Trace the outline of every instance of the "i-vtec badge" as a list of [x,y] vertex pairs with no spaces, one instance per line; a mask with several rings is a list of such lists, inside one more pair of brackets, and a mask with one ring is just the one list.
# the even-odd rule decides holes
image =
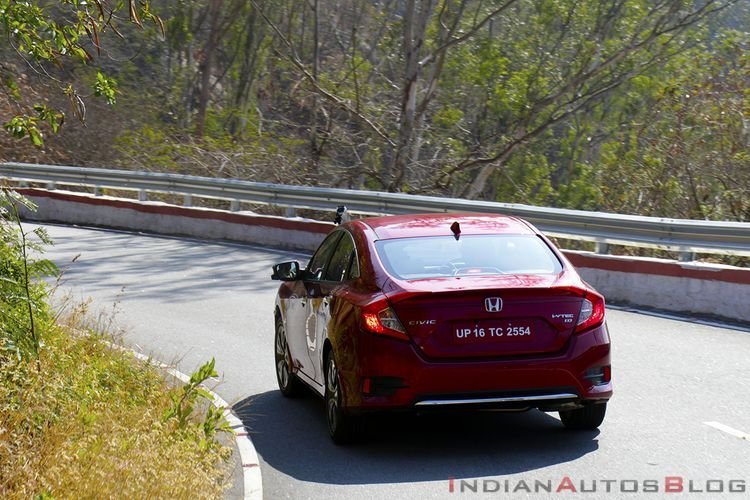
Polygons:
[[436,325],[436,320],[432,319],[429,319],[425,320],[412,320],[407,323],[411,326],[419,326]]
[[571,323],[574,321],[575,315],[573,314],[568,314],[562,313],[560,314],[552,314],[551,317],[553,319],[563,319],[564,324],[565,323]]
[[489,297],[485,299],[485,308],[487,312],[499,312],[502,310],[503,302],[500,297]]

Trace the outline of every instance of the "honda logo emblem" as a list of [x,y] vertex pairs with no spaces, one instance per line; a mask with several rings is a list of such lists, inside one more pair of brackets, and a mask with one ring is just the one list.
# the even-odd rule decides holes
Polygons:
[[487,312],[501,312],[503,303],[501,297],[489,297],[485,299],[485,307]]

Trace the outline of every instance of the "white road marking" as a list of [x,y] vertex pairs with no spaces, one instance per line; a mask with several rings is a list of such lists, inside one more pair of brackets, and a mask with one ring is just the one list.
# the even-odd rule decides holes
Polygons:
[[750,434],[741,431],[725,425],[718,422],[704,422],[705,425],[709,426],[741,439],[745,440],[750,441]]

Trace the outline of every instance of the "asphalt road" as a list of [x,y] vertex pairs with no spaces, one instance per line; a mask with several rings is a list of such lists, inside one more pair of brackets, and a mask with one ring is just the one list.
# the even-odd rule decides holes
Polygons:
[[115,311],[115,324],[125,330],[125,344],[175,364],[187,374],[213,356],[223,377],[215,390],[234,406],[249,429],[260,457],[265,497],[330,499],[375,498],[545,498],[547,488],[573,498],[660,498],[667,490],[683,492],[669,498],[747,498],[750,494],[750,333],[609,309],[608,318],[613,344],[613,376],[616,391],[604,423],[597,432],[566,433],[555,417],[537,411],[511,415],[492,412],[389,419],[376,423],[369,441],[354,447],[335,447],[327,436],[322,401],[312,395],[296,400],[283,399],[276,389],[273,361],[273,303],[276,284],[270,280],[270,264],[306,256],[247,246],[58,226],[47,226],[56,244],[47,255],[67,270],[58,295],[68,294],[71,300],[93,299],[92,308],[107,318]]

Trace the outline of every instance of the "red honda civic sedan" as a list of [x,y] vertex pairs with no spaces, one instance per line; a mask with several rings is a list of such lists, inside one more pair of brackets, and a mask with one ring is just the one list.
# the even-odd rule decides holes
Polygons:
[[327,422],[332,439],[338,443],[350,441],[360,433],[362,416],[375,411],[463,408],[558,411],[565,428],[594,429],[602,423],[612,391],[609,336],[605,320],[604,298],[584,282],[564,255],[530,223],[515,217],[475,214],[425,214],[378,217],[349,221],[334,229],[323,241],[304,270],[296,261],[273,265],[273,279],[281,280],[275,307],[275,363],[279,389],[286,396],[298,395],[305,385],[325,398]]

